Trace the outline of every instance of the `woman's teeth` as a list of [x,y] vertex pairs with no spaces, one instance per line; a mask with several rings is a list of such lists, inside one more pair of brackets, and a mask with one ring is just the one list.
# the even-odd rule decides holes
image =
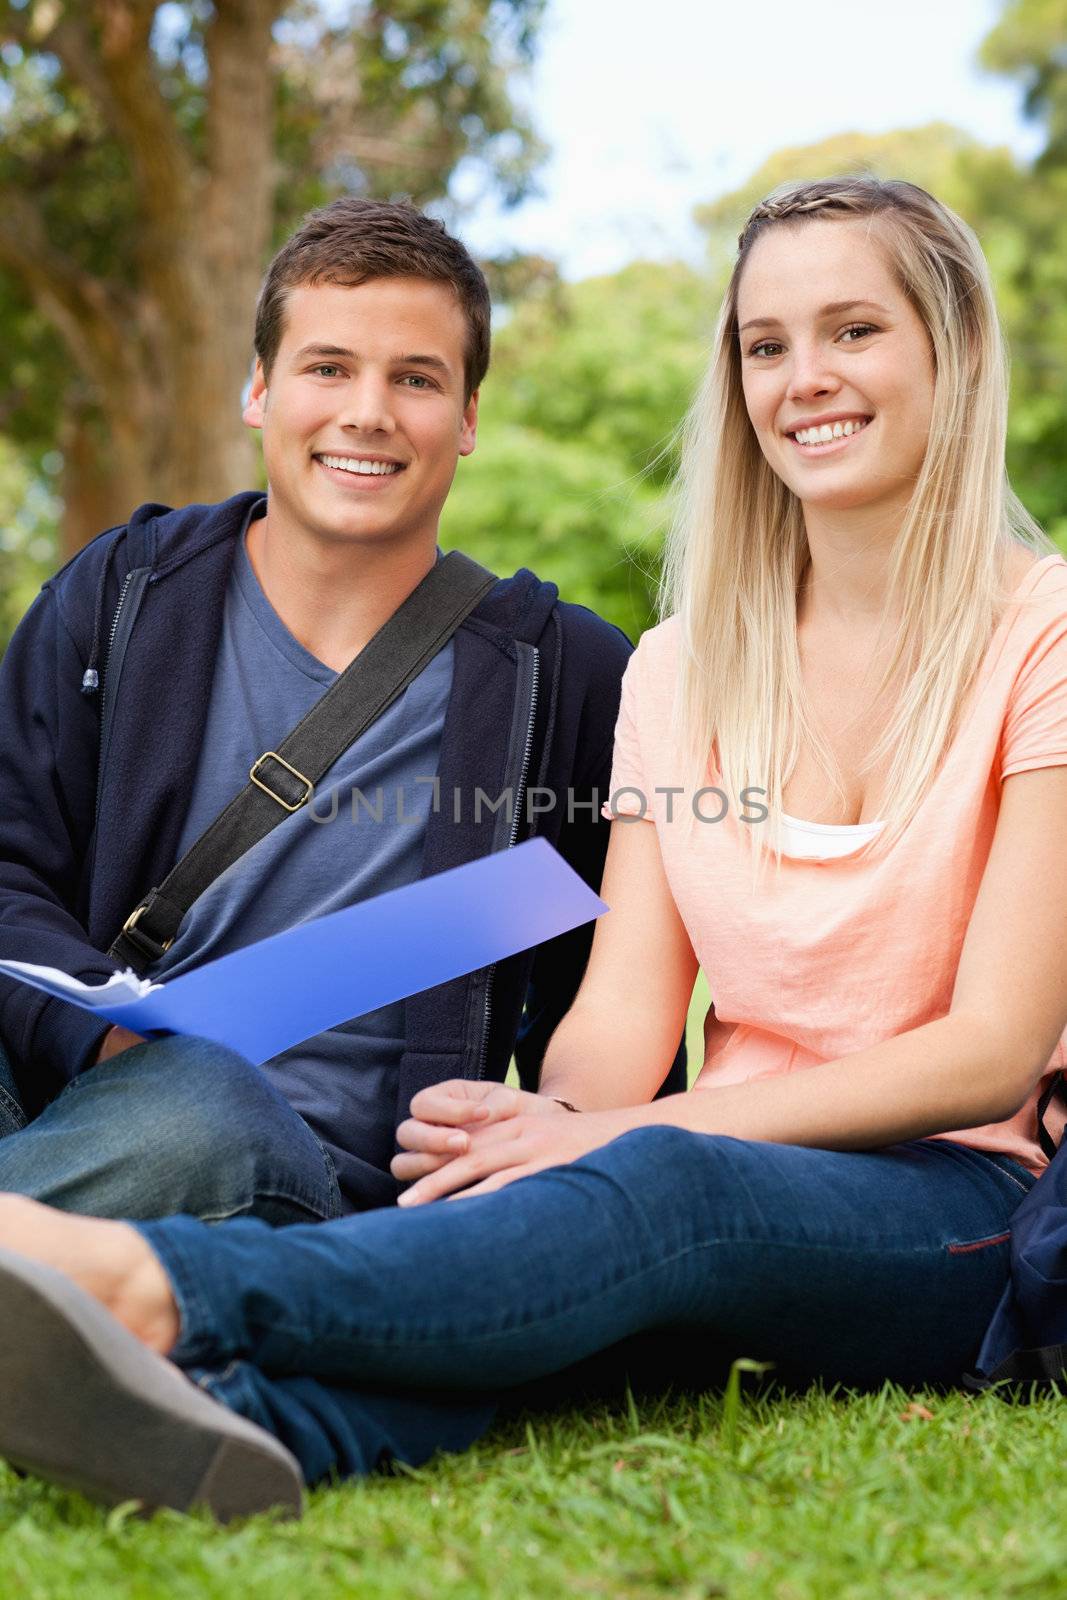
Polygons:
[[809,445],[829,442],[837,438],[849,436],[865,427],[870,419],[864,418],[855,420],[839,421],[832,424],[827,424],[799,430],[792,435],[800,445]]

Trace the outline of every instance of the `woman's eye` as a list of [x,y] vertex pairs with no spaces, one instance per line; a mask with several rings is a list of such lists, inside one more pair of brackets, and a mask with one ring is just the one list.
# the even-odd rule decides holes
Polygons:
[[762,341],[751,348],[750,355],[754,356],[758,356],[764,351],[769,350],[773,353],[781,349],[781,346],[774,341]]
[[842,331],[841,337],[850,343],[855,342],[853,339],[846,339],[847,335],[853,334],[862,337],[879,330],[873,325],[862,324],[864,325],[853,325]]

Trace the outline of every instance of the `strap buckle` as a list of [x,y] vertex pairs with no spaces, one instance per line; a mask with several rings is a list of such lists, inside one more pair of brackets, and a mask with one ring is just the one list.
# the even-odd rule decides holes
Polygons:
[[145,931],[139,930],[138,925],[142,916],[148,908],[148,902],[144,901],[137,906],[123,924],[122,934],[129,938],[136,948],[151,959],[155,960],[173,945],[173,937],[160,942]]
[[[288,812],[294,812],[299,809],[310,799],[314,792],[314,783],[274,751],[268,751],[259,757],[250,769],[249,776],[252,782],[267,794]],[[258,771],[267,760],[273,760],[301,784],[305,786],[305,791],[294,803],[288,800],[280,793],[257,775]]]

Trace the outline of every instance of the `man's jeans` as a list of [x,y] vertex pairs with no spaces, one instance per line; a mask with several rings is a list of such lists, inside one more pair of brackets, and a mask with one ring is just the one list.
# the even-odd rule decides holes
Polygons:
[[210,1221],[252,1215],[272,1225],[317,1221],[340,1214],[340,1196],[332,1162],[309,1127],[261,1073],[236,1053],[204,1039],[174,1036],[136,1046],[77,1076],[38,1118],[27,1125],[7,1060],[0,1052],[0,1191],[21,1193],[67,1211],[123,1219],[147,1219],[185,1213]]
[[844,1153],[741,1141],[657,1126],[634,1131],[572,1164],[536,1174],[490,1194],[411,1210],[393,1209],[275,1232],[253,1219],[208,1227],[186,1217],[142,1224],[140,1229],[171,1277],[183,1330],[171,1357],[217,1399],[274,1432],[297,1455],[307,1480],[372,1470],[389,1456],[417,1465],[439,1448],[462,1449],[489,1425],[498,1393],[573,1365],[652,1330],[675,1330],[711,1383],[737,1355],[767,1360],[787,1383],[820,1378],[849,1386],[953,1384],[968,1367],[1008,1277],[1008,1219],[1035,1180],[1019,1165],[944,1141],[915,1141],[872,1152]]

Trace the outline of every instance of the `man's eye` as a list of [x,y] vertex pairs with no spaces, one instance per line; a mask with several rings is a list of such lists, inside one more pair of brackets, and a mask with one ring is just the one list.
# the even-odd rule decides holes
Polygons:
[[421,374],[407,374],[402,380],[403,383],[421,389],[432,388],[434,386],[428,378]]
[[311,369],[317,374],[329,377],[335,376],[340,373],[341,369],[337,366],[333,364],[320,364]]

